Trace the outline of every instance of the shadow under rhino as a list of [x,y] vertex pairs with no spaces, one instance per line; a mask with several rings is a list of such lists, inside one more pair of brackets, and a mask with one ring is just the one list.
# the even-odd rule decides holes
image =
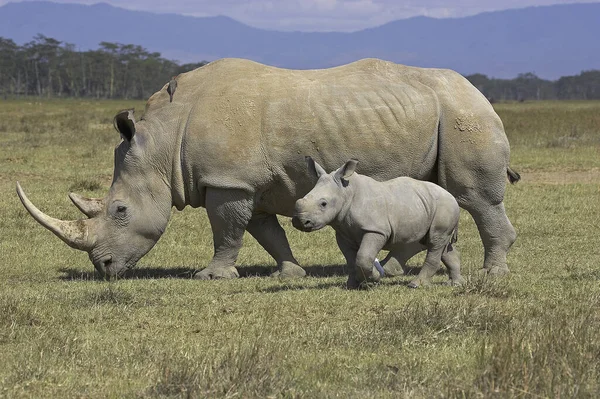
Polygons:
[[[193,277],[200,269],[185,266],[168,268],[146,267],[141,267],[126,270],[118,279],[167,279],[171,278],[178,279],[188,279]],[[64,274],[58,278],[61,280],[70,281],[106,280],[108,277],[102,275],[96,271],[83,270],[73,267],[64,267],[58,270]],[[347,274],[346,265],[340,264],[333,264],[329,265],[312,265],[304,267],[309,277],[331,277],[344,276]],[[264,277],[270,275],[276,270],[276,266],[258,265],[241,265],[239,268],[239,274],[240,278]]]

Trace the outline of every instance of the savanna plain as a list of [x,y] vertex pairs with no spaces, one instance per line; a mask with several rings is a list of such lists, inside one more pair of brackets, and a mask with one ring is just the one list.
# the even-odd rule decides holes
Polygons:
[[[17,179],[38,208],[57,218],[72,219],[83,217],[66,197],[71,190],[89,196],[104,196],[112,179],[113,148],[120,140],[111,123],[116,111],[135,106],[141,116],[142,101],[4,100],[0,102],[0,397],[125,397],[129,398],[276,397],[432,398],[449,397],[594,398],[600,396],[600,102],[543,102],[494,104],[506,127],[512,150],[511,166],[522,174],[522,181],[508,188],[505,201],[508,214],[520,236],[509,254],[510,275],[490,279],[477,273],[483,264],[483,249],[473,221],[465,211],[461,216],[459,238],[465,284],[460,287],[444,287],[444,275],[437,275],[431,288],[407,289],[411,276],[383,279],[379,285],[363,291],[346,291],[344,262],[331,229],[309,234],[293,230],[288,218],[280,218],[296,256],[310,276],[302,279],[284,280],[267,277],[276,265],[263,249],[248,235],[238,261],[241,278],[231,281],[197,281],[190,278],[193,272],[206,266],[212,256],[212,236],[204,209],[174,210],[167,231],[155,247],[127,276],[110,282],[98,278],[86,254],[69,248],[29,217],[14,191]],[[417,270],[422,259],[420,255],[409,263]]]

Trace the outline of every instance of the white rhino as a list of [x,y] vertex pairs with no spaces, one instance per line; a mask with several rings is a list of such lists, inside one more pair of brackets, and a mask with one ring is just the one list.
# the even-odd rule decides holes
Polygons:
[[[206,268],[195,275],[199,278],[231,278],[239,276],[235,266],[244,231],[249,231],[277,262],[279,276],[302,276],[304,272],[294,257],[276,215],[292,216],[295,201],[305,195],[316,182],[305,173],[304,154],[312,154],[323,167],[331,169],[350,158],[360,159],[363,174],[383,181],[403,175],[434,182],[448,190],[475,219],[485,248],[484,269],[491,273],[507,272],[506,254],[517,237],[503,206],[507,173],[512,182],[519,177],[509,167],[509,146],[501,121],[486,98],[462,76],[450,70],[415,68],[375,59],[366,59],[343,66],[320,70],[286,70],[240,59],[222,59],[177,77],[177,91],[171,102],[165,86],[148,100],[144,115],[135,122],[132,110],[118,112],[113,123],[123,139],[116,149],[113,181],[107,196],[102,199],[86,199],[73,194],[71,198],[89,218],[75,221],[61,221],[45,215],[28,200],[17,183],[17,191],[24,205],[36,220],[72,247],[86,251],[97,270],[105,275],[116,275],[131,267],[153,247],[165,229],[173,206],[180,210],[187,206],[206,208],[214,239],[214,257]],[[386,263],[386,273],[398,274],[405,259],[397,258]]]
[[379,281],[381,273],[375,265],[376,256],[383,248],[393,254],[386,259],[403,257],[427,250],[426,258],[419,274],[408,286],[413,288],[429,284],[432,276],[438,271],[441,260],[448,269],[451,285],[461,284],[463,280],[460,273],[460,254],[454,245],[456,241],[460,210],[458,203],[452,195],[441,187],[430,182],[416,180],[409,177],[401,177],[381,182],[355,172],[358,161],[351,159],[338,169],[328,174],[312,157],[307,157],[309,173],[318,179],[314,188],[304,197],[296,201],[292,223],[296,229],[307,232],[315,231],[329,225],[335,230],[337,243],[345,258],[349,269],[348,288],[357,288],[367,281]]

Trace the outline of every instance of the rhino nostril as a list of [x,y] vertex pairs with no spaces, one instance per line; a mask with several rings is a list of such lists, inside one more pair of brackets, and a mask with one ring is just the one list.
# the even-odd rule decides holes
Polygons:
[[304,222],[305,227],[306,226],[307,226],[311,224],[311,221],[307,220]]

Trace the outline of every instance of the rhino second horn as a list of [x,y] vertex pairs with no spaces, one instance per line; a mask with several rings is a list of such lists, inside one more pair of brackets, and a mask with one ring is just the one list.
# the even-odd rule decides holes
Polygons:
[[104,207],[104,202],[103,198],[88,198],[75,193],[70,193],[69,197],[76,207],[84,214],[91,219],[101,213]]
[[93,248],[93,243],[89,237],[89,233],[91,220],[64,221],[50,217],[39,210],[27,197],[20,186],[19,182],[17,182],[17,193],[22,203],[35,220],[43,226],[52,232],[72,248],[88,252]]

